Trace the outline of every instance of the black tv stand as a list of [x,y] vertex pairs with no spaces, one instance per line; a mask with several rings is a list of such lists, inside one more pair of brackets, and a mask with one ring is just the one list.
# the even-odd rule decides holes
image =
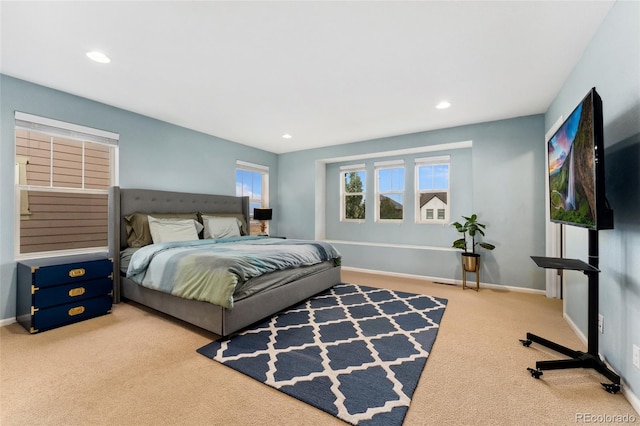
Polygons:
[[527,369],[535,379],[539,379],[543,374],[543,370],[549,370],[575,368],[593,368],[613,383],[601,383],[605,390],[611,393],[617,393],[620,389],[620,377],[606,366],[599,356],[598,351],[598,307],[599,303],[598,260],[598,231],[589,229],[589,264],[577,259],[554,258],[530,256],[539,267],[550,269],[565,269],[581,271],[588,276],[588,352],[576,351],[568,348],[531,333],[526,333],[526,339],[519,339],[526,348],[534,342],[570,357],[566,359],[545,361],[537,361],[535,369],[531,368]]

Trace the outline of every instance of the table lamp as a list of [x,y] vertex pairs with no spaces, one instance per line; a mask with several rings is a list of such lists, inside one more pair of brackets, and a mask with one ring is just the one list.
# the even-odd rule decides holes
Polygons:
[[254,208],[254,219],[260,221],[260,229],[261,235],[266,235],[266,221],[272,219],[272,209],[268,208]]

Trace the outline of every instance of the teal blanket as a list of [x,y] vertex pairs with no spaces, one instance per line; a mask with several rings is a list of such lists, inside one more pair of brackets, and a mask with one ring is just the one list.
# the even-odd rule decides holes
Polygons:
[[266,273],[289,268],[312,265],[333,259],[338,266],[341,259],[340,253],[329,243],[317,241],[282,239],[259,237],[235,237],[212,240],[201,240],[152,244],[141,248],[132,255],[127,272],[127,277],[143,286],[175,295],[184,298],[205,301],[228,308],[233,308],[233,296],[238,284]]

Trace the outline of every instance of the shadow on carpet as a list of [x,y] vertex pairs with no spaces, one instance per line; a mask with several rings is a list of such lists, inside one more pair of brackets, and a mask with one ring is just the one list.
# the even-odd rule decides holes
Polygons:
[[349,284],[339,284],[266,320],[227,338],[215,341],[197,350],[197,352],[352,424],[365,425],[401,425],[409,407],[411,399],[436,337],[447,299]]

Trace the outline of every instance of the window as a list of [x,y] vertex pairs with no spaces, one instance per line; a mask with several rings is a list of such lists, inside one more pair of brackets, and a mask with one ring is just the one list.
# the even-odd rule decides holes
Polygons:
[[450,205],[449,178],[450,156],[440,156],[438,157],[421,158],[415,160],[416,174],[416,223],[448,223],[449,219]]
[[353,220],[360,221],[366,220],[366,207],[365,203],[366,197],[366,172],[364,164],[352,165],[340,167],[341,179],[341,221],[348,221]]
[[253,219],[253,212],[254,208],[269,208],[268,187],[269,167],[241,161],[236,161],[236,196],[249,196],[250,230],[250,234],[254,235],[260,234],[260,222]]
[[117,185],[117,148],[119,135],[112,133],[22,113],[15,112],[15,185],[19,202],[15,207],[20,226],[16,227],[16,252],[18,256],[37,253],[43,255],[106,250],[108,245],[108,191],[110,186]]
[[376,170],[376,209],[378,221],[399,221],[403,220],[404,200],[405,172],[404,167],[404,161],[400,160],[392,161],[378,162],[374,163]]

